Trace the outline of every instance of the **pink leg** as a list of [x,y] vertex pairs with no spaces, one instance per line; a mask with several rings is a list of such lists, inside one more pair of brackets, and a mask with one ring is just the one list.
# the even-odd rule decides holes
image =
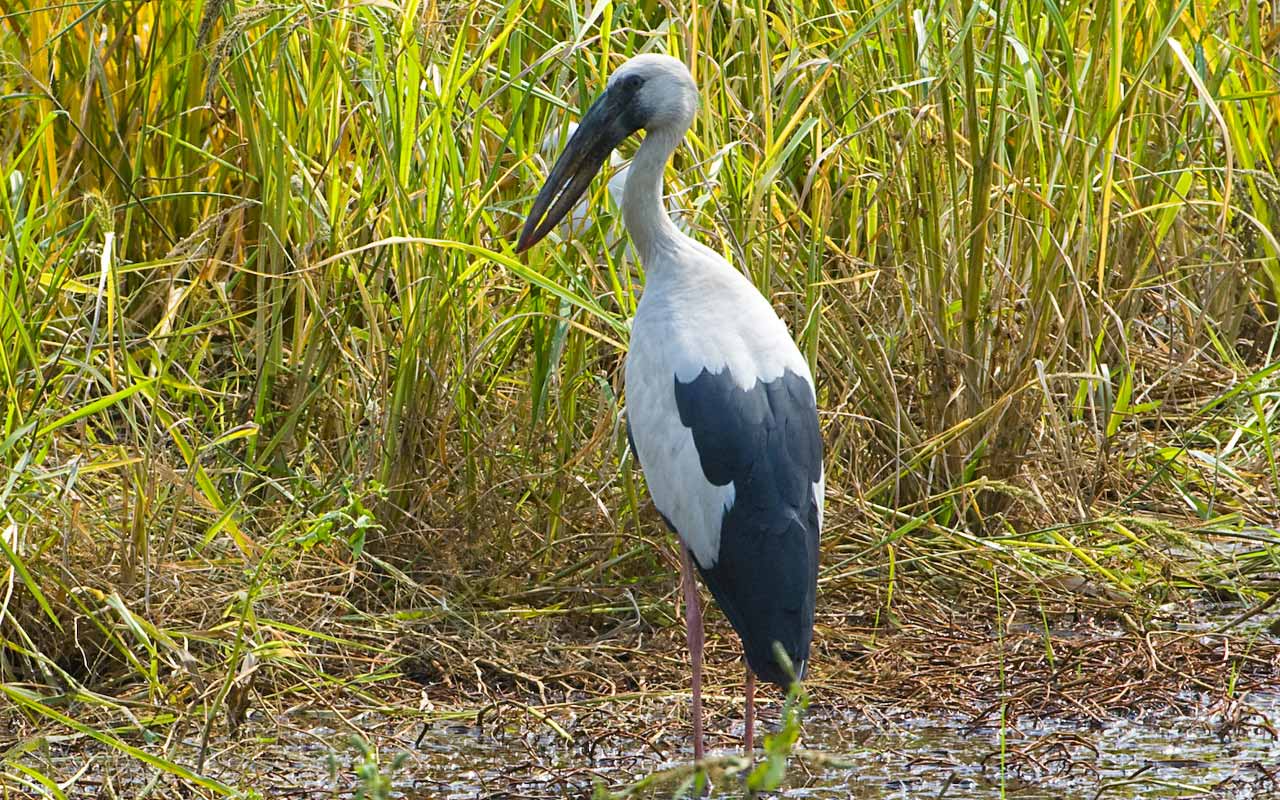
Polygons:
[[745,755],[750,761],[753,757],[754,745],[754,711],[755,677],[749,665],[746,669],[746,690],[744,747]]
[[694,748],[695,760],[702,760],[704,755],[703,738],[703,720],[701,698],[702,655],[704,640],[704,633],[698,593],[694,577],[694,570],[688,550],[681,544],[681,579],[686,607],[687,640],[690,653],[692,672],[692,705]]

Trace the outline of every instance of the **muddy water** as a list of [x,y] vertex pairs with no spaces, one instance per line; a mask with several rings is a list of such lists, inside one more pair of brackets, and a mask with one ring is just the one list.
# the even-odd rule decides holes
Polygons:
[[[1280,695],[1266,695],[1191,717],[1154,716],[1088,725],[1039,724],[1003,728],[998,725],[970,728],[963,720],[911,718],[871,722],[866,715],[813,707],[805,723],[802,746],[838,756],[852,768],[809,769],[795,765],[780,796],[802,798],[994,798],[1002,794],[1022,798],[1173,798],[1177,797],[1280,798],[1280,744],[1271,737],[1263,723],[1280,724]],[[585,759],[579,742],[571,745],[555,733],[492,734],[473,726],[445,723],[429,726],[423,745],[404,765],[402,790],[408,798],[554,797],[588,794],[595,779],[615,787],[648,771],[670,765],[657,754],[597,748]],[[717,796],[741,796],[741,783],[730,780],[717,787]],[[1258,712],[1254,725],[1236,725],[1247,706]],[[670,789],[645,795],[653,797],[670,796]]]
[[[793,791],[795,796],[880,798],[917,797],[992,798],[999,791],[1025,798],[1091,797],[1104,788],[1103,797],[1122,798],[1183,797],[1212,792],[1229,797],[1280,797],[1280,745],[1263,730],[1254,730],[1248,735],[1225,738],[1214,727],[1222,722],[1211,715],[1195,719],[1181,717],[1115,721],[1090,727],[1045,723],[1001,731],[1000,727],[967,728],[963,721],[908,719],[867,730],[866,726],[840,724],[838,718],[815,719],[807,735],[809,745],[840,754],[860,766],[854,771],[840,774],[830,770]],[[1256,698],[1275,718],[1280,717],[1280,697]]]
[[[1160,715],[1088,725],[1051,723],[972,727],[963,719],[905,717],[887,720],[871,712],[814,707],[806,718],[801,747],[838,756],[849,768],[817,768],[792,760],[786,785],[774,796],[818,800],[1024,798],[1028,800],[1170,798],[1280,799],[1280,745],[1265,727],[1280,725],[1280,694],[1246,696],[1234,705],[1206,704],[1193,716]],[[392,797],[407,800],[542,799],[589,797],[597,782],[615,789],[670,764],[669,754],[687,752],[681,695],[659,704],[600,703],[560,709],[554,717],[569,739],[530,714],[492,711],[480,722],[437,720],[426,727],[379,712],[344,714],[300,710],[248,723],[254,734],[214,748],[205,763],[206,774],[258,797],[319,798]],[[66,781],[67,797],[126,796],[191,796],[132,760],[88,741],[50,741],[38,751],[37,767]],[[171,751],[181,762],[194,763],[197,739],[184,737]],[[714,797],[742,797],[742,779],[719,779]],[[711,724],[723,727],[725,752],[741,727],[714,715]],[[350,743],[353,730],[374,747],[363,754]],[[637,796],[651,798],[672,797],[670,785]],[[763,708],[766,721],[778,708]],[[1241,717],[1250,708],[1261,716]]]
[[[958,717],[885,717],[872,709],[810,708],[799,746],[838,757],[849,768],[819,768],[792,760],[781,798],[989,799],[1004,796],[1029,800],[1210,797],[1237,800],[1280,800],[1280,743],[1271,734],[1280,724],[1280,694],[1250,694],[1228,704],[1211,697],[1180,697],[1181,708],[1198,708],[1190,717],[1155,711],[1143,717],[1089,724],[1046,721],[1000,726],[998,713],[979,728]],[[502,798],[525,800],[588,797],[597,782],[616,789],[668,765],[673,754],[688,753],[685,695],[674,694],[662,700],[587,702],[543,712],[505,706],[459,720],[437,719],[425,727],[382,710],[348,714],[298,709],[272,717],[251,719],[242,737],[213,746],[205,763],[206,775],[261,797],[318,798],[353,797],[364,787],[366,797],[386,796],[412,800]],[[99,797],[110,786],[118,796],[167,796],[178,788],[120,753],[76,737],[53,737],[27,755],[32,767],[67,781],[67,797]],[[730,754],[741,727],[727,698],[717,698],[708,726],[716,752]],[[195,764],[199,738],[193,733],[175,740],[168,752],[181,763]],[[741,797],[741,778],[718,780],[715,797]],[[354,731],[373,747],[362,755],[350,742]],[[762,708],[766,729],[779,710],[774,703]],[[638,796],[660,798],[673,795],[669,787]],[[370,781],[385,780],[381,795]]]

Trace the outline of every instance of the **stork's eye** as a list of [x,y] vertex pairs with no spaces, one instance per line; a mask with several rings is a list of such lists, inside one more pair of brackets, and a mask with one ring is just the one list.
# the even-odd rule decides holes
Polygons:
[[634,94],[644,84],[644,78],[635,74],[624,77],[620,82],[619,89],[626,94]]

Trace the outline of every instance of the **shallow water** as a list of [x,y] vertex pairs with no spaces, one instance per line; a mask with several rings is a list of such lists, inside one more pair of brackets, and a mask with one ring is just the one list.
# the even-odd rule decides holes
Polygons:
[[[944,798],[974,800],[1005,796],[1030,800],[1205,797],[1256,800],[1280,798],[1280,744],[1265,727],[1280,725],[1280,693],[1241,698],[1260,715],[1239,725],[1241,705],[1208,707],[1194,716],[1151,714],[1143,719],[1114,720],[1101,724],[1071,724],[1049,721],[1015,727],[993,725],[973,728],[960,718],[910,717],[871,720],[867,713],[818,707],[809,709],[800,746],[836,756],[853,767],[819,769],[792,759],[784,788],[768,796],[815,800]],[[615,789],[671,764],[666,755],[686,751],[685,730],[672,727],[684,698],[676,696],[664,707],[644,713],[629,704],[597,703],[588,709],[563,707],[559,723],[572,741],[523,713],[480,723],[436,721],[426,728],[371,711],[347,717],[298,710],[275,719],[250,721],[255,734],[211,750],[205,773],[241,790],[257,791],[262,797],[319,798],[352,797],[360,789],[360,772],[387,778],[388,796],[410,800],[528,799],[589,797],[596,782]],[[44,766],[58,765],[78,774],[68,785],[68,797],[97,797],[110,785],[119,796],[131,796],[157,778],[134,761],[84,741],[62,740],[42,749]],[[350,742],[353,727],[377,747],[377,767]],[[713,797],[742,797],[742,778],[719,779]],[[194,761],[195,737],[178,743],[174,753],[182,761]],[[672,795],[671,785],[637,796],[663,799]],[[619,722],[618,728],[591,737],[603,719]],[[761,709],[766,720],[777,715],[776,704]]]
[[[1178,797],[1230,789],[1232,797],[1274,796],[1280,789],[1280,744],[1260,729],[1226,741],[1215,732],[1213,716],[1196,719],[1184,717],[1155,718],[1144,721],[1120,720],[1094,726],[1043,723],[1004,730],[990,725],[971,730],[960,720],[906,719],[868,732],[865,726],[840,724],[838,719],[817,719],[807,729],[808,744],[846,757],[859,765],[855,775],[828,772],[795,792],[793,796],[889,798],[910,797],[989,798],[1000,788],[1025,799],[1093,795],[1105,786],[1104,797]],[[1275,719],[1280,713],[1280,697],[1258,698]]]
[[[864,715],[812,707],[805,723],[801,746],[835,755],[856,766],[809,771],[795,763],[779,796],[802,798],[993,798],[1003,789],[1008,796],[1027,798],[1102,797],[1108,798],[1225,797],[1245,799],[1280,797],[1280,744],[1266,730],[1261,717],[1226,737],[1221,727],[1227,718],[1220,712],[1193,717],[1152,715],[1145,720],[1118,720],[1096,725],[1044,723],[1005,729],[1002,747],[1000,726],[967,727],[963,719],[913,718],[872,722]],[[429,727],[423,746],[404,766],[407,773],[422,771],[402,785],[406,797],[472,798],[501,796],[531,798],[582,795],[596,779],[615,786],[668,764],[655,753],[596,750],[590,760],[557,735],[493,736],[471,726],[443,724]],[[1274,725],[1280,723],[1280,694],[1242,698]],[[741,783],[732,779],[717,787],[717,796],[740,796]]]
[[[1199,708],[1192,716],[1152,711],[1141,717],[1086,724],[1047,720],[1001,727],[998,722],[972,727],[967,719],[932,716],[880,717],[876,711],[810,707],[799,747],[836,756],[852,768],[817,768],[792,759],[784,788],[773,796],[819,800],[925,798],[973,800],[1005,796],[1038,800],[1208,797],[1256,800],[1280,798],[1280,743],[1273,735],[1280,722],[1280,693],[1254,693],[1227,705],[1207,697],[1181,697],[1181,706]],[[529,800],[589,796],[596,782],[615,789],[665,767],[689,746],[683,706],[688,698],[675,694],[662,703],[609,701],[563,706],[548,715],[514,706],[490,709],[479,722],[438,720],[425,727],[378,711],[346,715],[298,709],[275,718],[251,719],[239,741],[215,744],[205,763],[206,774],[225,783],[267,797],[316,798],[351,797],[359,787],[362,760],[365,774],[379,773],[388,780],[389,796],[411,800],[493,798]],[[127,797],[157,777],[130,758],[77,737],[55,737],[31,755],[48,774],[75,775],[68,797],[97,796],[106,785]],[[711,754],[735,754],[730,744],[741,732],[741,721],[712,714],[707,728],[725,747]],[[179,761],[194,765],[199,739],[193,734],[175,742],[171,754]],[[714,797],[742,796],[741,777],[717,780]],[[351,742],[353,729],[376,748],[376,770]],[[761,709],[765,729],[779,712],[776,702]],[[671,797],[671,786],[638,796]]]

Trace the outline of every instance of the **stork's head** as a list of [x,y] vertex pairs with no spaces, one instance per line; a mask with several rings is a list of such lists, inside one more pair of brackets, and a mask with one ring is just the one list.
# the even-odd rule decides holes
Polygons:
[[631,58],[612,74],[605,90],[590,107],[573,133],[536,198],[516,246],[516,253],[525,251],[543,238],[572,209],[612,151],[624,140],[638,130],[684,133],[693,120],[698,104],[697,88],[687,68],[677,59],[665,55],[645,54]]

